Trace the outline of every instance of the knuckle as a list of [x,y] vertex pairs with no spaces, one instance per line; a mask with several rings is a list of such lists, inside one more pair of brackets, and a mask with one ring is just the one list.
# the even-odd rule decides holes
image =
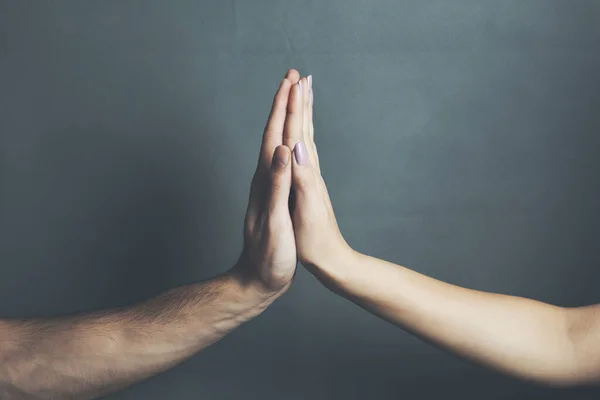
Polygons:
[[305,174],[304,176],[299,177],[296,183],[296,186],[299,190],[304,191],[307,189],[311,188],[311,178],[309,174]]
[[284,143],[287,141],[290,142],[296,135],[295,129],[291,126],[287,126],[283,133]]

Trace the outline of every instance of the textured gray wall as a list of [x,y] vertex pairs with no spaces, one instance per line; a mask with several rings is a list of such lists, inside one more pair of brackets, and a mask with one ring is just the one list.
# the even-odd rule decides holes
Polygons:
[[[598,186],[600,112],[600,1],[396,1],[260,2],[188,1],[1,1],[0,6],[0,316],[53,315],[125,304],[146,298],[172,286],[204,279],[228,268],[239,256],[244,209],[263,127],[277,84],[289,66],[314,75],[316,131],[324,172],[344,235],[356,249],[468,287],[532,297],[566,306],[600,302]],[[118,399],[438,399],[443,395],[466,399],[597,398],[598,392],[542,389],[493,374],[437,350],[328,292],[302,269],[292,289],[264,314],[181,366],[111,398]]]

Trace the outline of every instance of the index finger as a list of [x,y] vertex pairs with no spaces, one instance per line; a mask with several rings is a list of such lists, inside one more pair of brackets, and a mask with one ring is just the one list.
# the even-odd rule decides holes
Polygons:
[[286,112],[290,90],[292,86],[296,83],[299,78],[299,74],[295,69],[290,69],[282,81],[274,98],[270,114],[264,131],[263,136],[260,154],[259,164],[268,168],[272,160],[273,154],[276,148],[283,143],[283,133],[286,116]]
[[295,148],[296,143],[303,140],[303,112],[304,112],[302,100],[302,96],[303,90],[302,86],[305,85],[304,79],[300,79],[298,83],[294,85],[290,91],[288,104],[287,105],[287,116],[285,120],[285,125],[283,135],[283,144],[287,146],[291,149]]

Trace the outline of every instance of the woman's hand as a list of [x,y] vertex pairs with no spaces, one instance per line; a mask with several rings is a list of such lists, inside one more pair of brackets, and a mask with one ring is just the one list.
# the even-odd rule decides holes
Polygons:
[[292,129],[288,138],[294,155],[292,174],[292,184],[295,192],[292,217],[296,242],[296,247],[299,259],[305,267],[325,284],[331,286],[343,278],[343,268],[346,259],[354,253],[348,245],[339,230],[330,198],[324,181],[321,175],[318,154],[314,139],[312,76],[300,80],[298,84],[293,87],[290,96],[288,119]]

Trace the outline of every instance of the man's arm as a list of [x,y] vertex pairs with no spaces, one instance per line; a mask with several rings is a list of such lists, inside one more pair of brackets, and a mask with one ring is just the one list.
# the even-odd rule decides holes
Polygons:
[[[294,233],[289,210],[291,175],[290,150],[283,144],[284,132],[303,124],[297,117],[287,118],[289,100],[294,104],[298,102],[298,71],[289,70],[274,98],[270,115],[265,128],[257,168],[252,181],[244,228],[244,248],[236,266],[226,274],[205,282],[172,289],[155,298],[128,308],[57,318],[0,321],[0,398],[24,400],[33,399],[90,399],[109,393],[149,377],[175,365],[216,341],[241,324],[257,315],[288,289],[294,276],[297,262]],[[290,96],[291,87],[296,88],[294,96]]]
[[0,323],[0,397],[4,399],[88,399],[106,394],[147,378],[176,365],[216,341],[241,324],[262,312],[277,296],[267,296],[253,284],[244,280],[236,273],[232,272],[208,281],[175,288],[143,303],[122,309],[56,318],[21,320],[5,320]]
[[312,117],[312,80],[307,82],[310,97],[304,104],[304,131],[294,139],[293,187],[295,191],[294,224],[298,256],[303,265],[329,288],[366,309],[447,350],[491,368],[518,377],[554,385],[573,385],[600,381],[600,305],[566,309],[527,299],[471,290],[442,282],[394,264],[355,252],[345,241],[339,230],[325,183],[320,172],[319,158],[316,150]]

